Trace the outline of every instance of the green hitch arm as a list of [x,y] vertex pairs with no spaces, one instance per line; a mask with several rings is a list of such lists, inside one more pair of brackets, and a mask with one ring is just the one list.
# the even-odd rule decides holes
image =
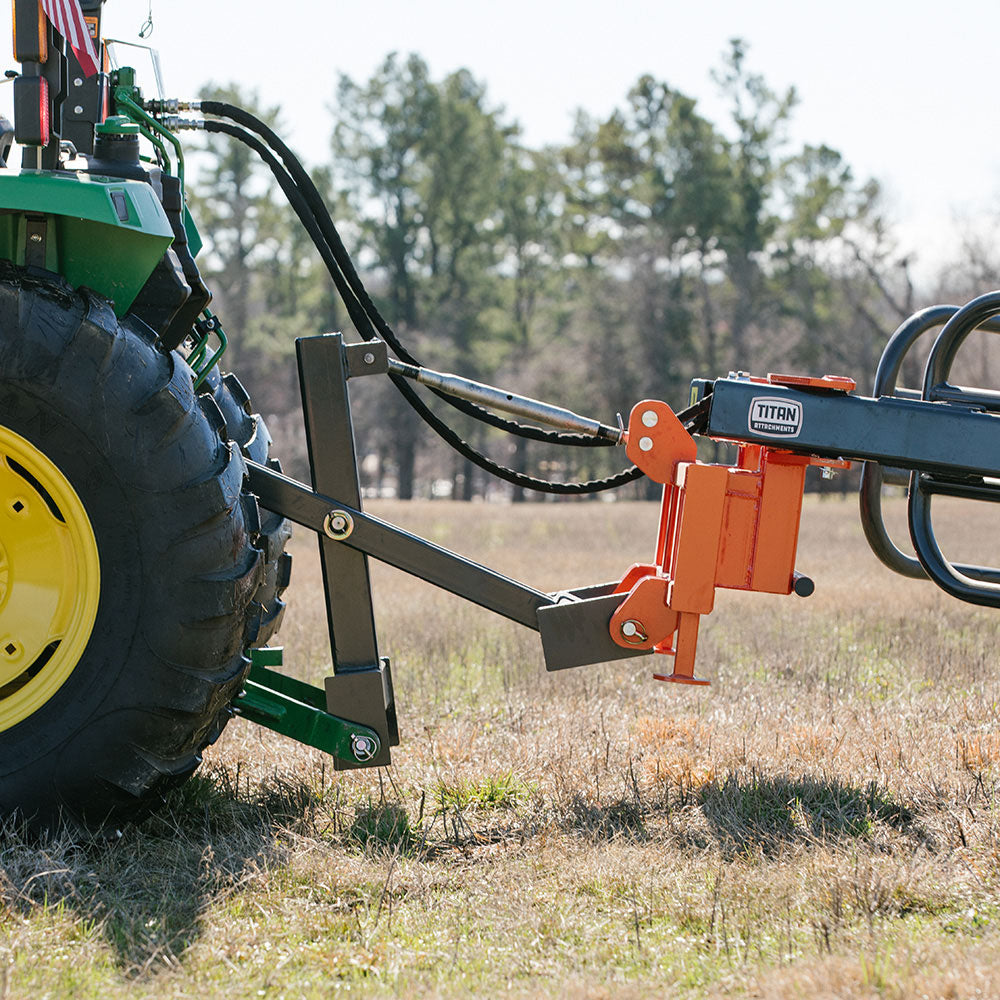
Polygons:
[[251,667],[243,692],[233,704],[234,712],[259,725],[321,750],[352,764],[363,764],[377,757],[381,747],[378,735],[373,729],[330,714],[326,711],[326,694],[323,690],[268,668],[282,665],[282,648],[264,648],[250,650]]

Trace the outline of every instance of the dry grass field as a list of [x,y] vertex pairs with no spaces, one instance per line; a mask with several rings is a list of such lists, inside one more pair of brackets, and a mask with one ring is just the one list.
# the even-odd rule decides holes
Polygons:
[[[10,829],[0,842],[0,997],[328,997],[338,992],[375,997],[983,997],[1000,995],[1000,817],[995,809],[1000,771],[999,613],[958,604],[929,585],[895,577],[877,563],[862,540],[855,501],[807,500],[798,565],[818,583],[808,600],[724,593],[703,628],[698,663],[713,685],[699,690],[656,683],[642,659],[547,675],[535,634],[381,567],[374,572],[381,647],[393,661],[403,743],[384,772],[335,774],[323,755],[236,720],[207,755],[204,768],[153,817],[111,843],[29,842]],[[547,590],[615,578],[651,550],[657,509],[646,504],[532,504],[513,508],[442,503],[373,504],[374,512]],[[311,539],[299,537],[284,641],[288,670],[317,683],[328,669],[322,593]],[[948,555],[987,561],[997,535],[987,511],[956,504],[939,512]]]

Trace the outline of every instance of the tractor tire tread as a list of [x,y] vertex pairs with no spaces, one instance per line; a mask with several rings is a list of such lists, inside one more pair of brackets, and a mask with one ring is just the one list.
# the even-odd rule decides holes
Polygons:
[[101,596],[91,639],[72,673],[57,691],[29,717],[0,733],[0,813],[18,810],[38,829],[64,822],[96,832],[139,817],[162,800],[163,793],[197,768],[204,747],[219,737],[250,665],[245,653],[251,635],[259,630],[255,602],[264,573],[258,540],[261,524],[255,498],[244,490],[245,466],[239,450],[224,441],[227,420],[214,400],[194,391],[191,371],[179,353],[165,354],[138,320],[117,320],[108,301],[87,290],[75,292],[55,275],[0,264],[0,420],[52,458],[77,490],[91,520],[101,558]]

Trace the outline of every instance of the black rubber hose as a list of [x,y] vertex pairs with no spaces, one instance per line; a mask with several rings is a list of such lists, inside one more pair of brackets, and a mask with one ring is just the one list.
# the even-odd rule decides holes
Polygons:
[[[642,478],[645,474],[633,465],[619,473],[603,479],[577,483],[565,483],[540,480],[499,465],[471,447],[427,407],[402,376],[390,374],[397,387],[421,417],[448,443],[457,451],[475,464],[497,477],[517,486],[543,492],[565,495],[576,495],[589,494],[619,487]],[[709,398],[704,398],[676,415],[688,433],[700,433],[706,428],[709,405]]]
[[[321,201],[322,215],[310,210],[309,200],[293,176],[262,141],[246,129],[226,122],[207,120],[204,125],[207,132],[225,134],[237,139],[252,148],[268,166],[319,252],[347,308],[352,321],[362,337],[368,340],[377,339],[368,311],[355,295],[355,289],[345,276],[336,252],[330,245],[322,228],[323,216],[332,228],[332,222]],[[576,483],[553,482],[534,478],[496,463],[470,445],[432,411],[402,377],[390,374],[393,383],[422,419],[452,447],[470,461],[498,478],[523,488],[563,495],[577,495],[593,493],[617,487],[642,477],[642,473],[634,465],[607,479]],[[566,438],[593,440],[582,435],[554,435],[539,430],[540,440],[556,439],[561,443],[567,443]],[[289,151],[288,155],[298,166],[298,171],[305,172]],[[310,189],[318,200],[318,193],[309,179]],[[346,251],[340,243],[340,250],[346,256]],[[474,408],[493,416],[478,406]],[[413,357],[403,350],[405,358]]]
[[[609,479],[578,483],[564,483],[535,479],[496,463],[472,447],[431,411],[403,377],[391,373],[390,378],[421,418],[458,452],[478,466],[509,483],[529,489],[560,494],[581,494],[595,492],[623,485],[643,476],[634,466]],[[330,249],[323,239],[299,189],[273,154],[259,139],[242,128],[225,122],[206,121],[206,131],[228,135],[243,142],[258,153],[271,170],[290,204],[316,245],[347,307],[352,320],[362,335],[371,332],[365,339],[375,339],[367,316],[344,283],[343,277],[332,258]]]
[[539,480],[496,463],[480,452],[473,448],[426,406],[403,376],[390,373],[390,377],[403,395],[422,419],[458,453],[496,477],[517,486],[542,492],[565,495],[578,495],[598,492],[624,485],[643,477],[644,473],[634,465],[609,478],[584,482],[568,483]]
[[[209,100],[200,102],[202,113],[228,118],[261,137],[278,155],[311,211],[341,273],[374,327],[401,360],[418,366],[422,363],[412,355],[399,340],[393,329],[380,314],[355,267],[324,202],[312,179],[295,155],[272,129],[249,112],[227,103]],[[608,447],[614,442],[580,434],[552,432],[501,417],[473,403],[433,390],[437,396],[471,417],[512,434],[543,442],[586,447]],[[374,334],[369,337],[361,327],[358,332],[366,339],[375,339]],[[339,283],[337,291],[344,295]]]
[[320,230],[316,220],[299,188],[268,147],[255,136],[243,128],[223,122],[209,120],[204,123],[206,132],[226,134],[246,144],[260,156],[271,170],[289,203],[314,243],[348,311],[349,316],[361,336],[367,340],[376,339],[376,334],[367,315],[351,290]]

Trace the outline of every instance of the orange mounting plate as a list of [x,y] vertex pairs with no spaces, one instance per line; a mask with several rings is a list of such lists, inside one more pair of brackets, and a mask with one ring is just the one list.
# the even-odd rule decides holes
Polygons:
[[770,384],[844,392],[848,393],[854,391],[857,384],[855,380],[846,376],[827,375],[822,377],[769,373],[767,380]]

